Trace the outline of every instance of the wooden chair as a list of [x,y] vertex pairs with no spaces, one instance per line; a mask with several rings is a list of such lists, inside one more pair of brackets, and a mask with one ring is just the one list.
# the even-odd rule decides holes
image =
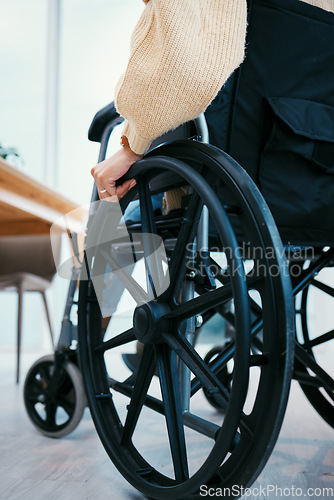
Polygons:
[[39,292],[42,296],[50,332],[52,345],[54,346],[54,340],[45,290],[50,287],[53,278],[56,272],[56,268],[60,255],[61,237],[60,235],[54,246],[55,256],[54,260],[49,235],[30,235],[28,236],[6,236],[0,238],[0,291],[16,291],[18,295],[17,343],[17,363],[16,382],[19,383],[22,322],[23,298],[24,292]]

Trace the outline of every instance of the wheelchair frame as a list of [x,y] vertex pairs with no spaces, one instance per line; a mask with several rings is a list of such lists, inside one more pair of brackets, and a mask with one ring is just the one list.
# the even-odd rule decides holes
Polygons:
[[[47,360],[52,369],[50,373],[48,391],[51,399],[59,382],[66,371],[66,362],[79,368],[76,327],[70,321],[71,308],[78,303],[74,299],[75,292],[80,272],[80,268],[74,267],[72,279],[69,289],[61,332],[53,363]],[[333,386],[330,378],[316,362],[312,354],[296,343],[296,367],[292,377],[298,380],[309,399],[323,418],[333,425],[331,413],[328,413],[328,404],[320,394],[319,387],[324,387],[331,391]],[[84,403],[80,409],[81,414],[79,418],[73,414],[66,424],[54,427],[48,422],[44,422],[37,417],[31,409],[28,401],[32,375],[28,375],[25,387],[26,406],[30,417],[37,428],[47,436],[60,437],[69,433],[79,423],[86,401],[80,396]],[[334,248],[320,253],[310,264],[308,268],[302,270],[299,277],[293,280],[293,293],[295,297],[301,290],[306,290],[314,281],[316,275],[324,267],[331,264],[334,258]],[[187,397],[183,397],[182,403],[184,419],[184,424],[202,433],[212,436],[213,429],[203,421],[195,418],[189,412],[189,402]],[[270,446],[266,443],[268,452],[264,454],[244,486],[249,485],[259,473],[268,458],[277,438],[282,418],[271,422],[271,431]],[[119,121],[119,117],[115,115],[108,123],[102,135],[99,162],[103,159],[106,152],[109,137],[114,127]],[[181,156],[186,154],[181,150],[189,145],[194,146],[198,142],[188,141],[163,145],[157,148],[158,153],[167,151],[172,157],[177,156],[175,149],[181,151]],[[225,366],[230,352],[225,349],[220,356],[214,359],[212,366],[215,373],[220,373]],[[202,218],[200,238],[204,239],[202,243],[206,249],[209,229],[206,214],[206,220]],[[185,369],[181,392],[189,395],[189,375]],[[287,389],[284,399],[280,405],[282,414],[284,413],[287,395]],[[79,392],[81,382],[72,382],[76,391]],[[292,374],[291,360],[287,372],[289,381]],[[152,403],[150,407],[161,413],[161,410],[157,404]],[[189,326],[188,337],[193,336],[193,326]],[[31,370],[35,381],[36,373],[35,364]],[[193,294],[193,287],[189,286],[187,293]],[[255,325],[255,333],[261,329],[261,325]],[[291,324],[289,336],[291,339],[293,330]],[[307,367],[316,375],[312,375],[308,372]],[[92,199],[96,199],[96,187]],[[295,262],[292,253],[291,259],[291,263]],[[219,400],[218,406],[224,404]],[[137,487],[142,490],[142,485]],[[217,404],[217,400],[212,402]]]

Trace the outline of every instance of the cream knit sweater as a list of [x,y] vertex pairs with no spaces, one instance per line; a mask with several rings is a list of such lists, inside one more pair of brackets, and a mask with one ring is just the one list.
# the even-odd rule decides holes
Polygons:
[[[131,41],[131,55],[125,72],[119,81],[116,88],[115,102],[117,110],[125,119],[123,134],[128,138],[131,149],[140,155],[146,152],[153,140],[179,125],[196,117],[207,108],[230,75],[243,61],[247,18],[247,0],[142,0],[147,4],[133,34]],[[319,7],[334,12],[334,0],[301,0]]]

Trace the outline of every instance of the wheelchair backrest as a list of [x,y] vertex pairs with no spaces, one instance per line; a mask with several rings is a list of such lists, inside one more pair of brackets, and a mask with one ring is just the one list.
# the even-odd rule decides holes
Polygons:
[[206,113],[212,143],[224,149],[244,167],[259,186],[272,211],[284,241],[305,244],[334,244],[334,14],[297,0],[251,0],[249,4],[249,21],[245,60],[239,70],[233,74]]

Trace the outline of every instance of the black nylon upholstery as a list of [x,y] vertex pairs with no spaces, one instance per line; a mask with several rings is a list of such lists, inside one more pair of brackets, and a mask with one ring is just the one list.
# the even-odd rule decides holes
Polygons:
[[[223,148],[245,168],[260,188],[272,211],[284,242],[298,244],[334,244],[334,28],[334,14],[297,0],[253,0],[249,20],[246,57],[244,63],[225,86],[206,113],[212,143]],[[227,112],[221,113],[221,104],[224,100],[228,103]],[[223,132],[227,138],[224,144],[219,144]]]

